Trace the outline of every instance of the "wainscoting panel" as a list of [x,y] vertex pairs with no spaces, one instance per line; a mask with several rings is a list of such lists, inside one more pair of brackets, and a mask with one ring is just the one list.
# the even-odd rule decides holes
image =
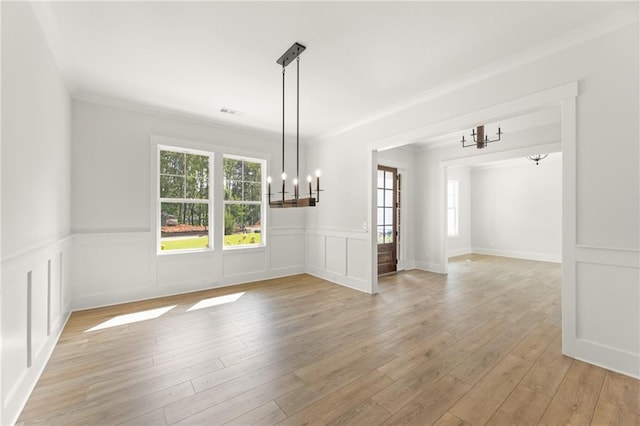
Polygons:
[[367,274],[369,270],[370,258],[369,252],[370,246],[368,240],[348,238],[347,241],[347,275],[353,279],[360,280],[366,283],[367,281]]
[[324,235],[320,234],[312,233],[307,233],[306,238],[306,245],[307,249],[306,254],[306,263],[308,267],[315,268],[321,270],[325,270],[325,239]]
[[372,293],[372,278],[368,274],[371,269],[369,233],[360,231],[311,230],[307,230],[306,237],[307,244],[306,263],[305,269],[307,273],[363,292]]
[[305,253],[305,240],[304,229],[300,228],[288,231],[284,230],[272,230],[271,235],[269,240],[271,249],[270,254],[270,270],[282,270],[293,267],[304,267]]
[[330,273],[346,276],[346,243],[347,239],[343,237],[329,236],[325,236],[325,248],[326,270]]
[[576,256],[575,271],[576,276],[574,329],[570,333],[566,343],[570,354],[588,354],[577,357],[593,363],[640,379],[640,313],[638,307],[640,303],[640,251],[623,249],[577,246],[575,252]]
[[[151,234],[147,232],[137,232],[133,233],[109,233],[79,234],[74,237],[75,268],[73,280],[74,309],[115,303],[110,301],[108,295],[125,292],[132,293],[137,289],[145,289],[148,285],[150,242]],[[86,295],[107,295],[103,301],[98,296],[87,301],[83,300]],[[126,301],[125,297],[117,301]]]
[[[216,286],[222,276],[222,260],[219,254],[214,252],[200,252],[196,253],[190,253],[163,255],[151,255],[155,257],[157,268],[157,281],[158,291],[170,293],[183,292],[193,289],[201,289]],[[154,286],[153,277],[148,277],[147,279],[152,287]]]
[[227,278],[233,276],[254,273],[264,273],[267,269],[267,248],[260,248],[258,249],[234,249],[228,250],[223,253],[224,261],[224,276]]
[[47,362],[70,312],[69,281],[63,267],[71,251],[72,238],[68,237],[2,259],[2,365],[2,420],[9,425],[14,422],[36,383]]
[[[630,352],[637,351],[640,319],[638,308],[638,302],[640,298],[639,287],[632,282],[637,279],[638,269],[578,262],[577,268],[576,308],[577,326],[576,334],[577,338],[601,343],[611,347]],[[629,324],[629,327],[616,327],[615,324]]]

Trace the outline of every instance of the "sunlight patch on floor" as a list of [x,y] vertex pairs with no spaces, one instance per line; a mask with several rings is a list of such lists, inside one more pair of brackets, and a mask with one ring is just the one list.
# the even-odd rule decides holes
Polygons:
[[175,308],[178,305],[176,305],[166,307],[126,314],[120,315],[112,318],[85,331],[85,332],[89,332],[134,323],[157,318]]
[[201,300],[186,311],[192,311],[206,308],[223,304],[230,303],[237,301],[245,292],[238,292],[240,293],[228,294],[230,295],[219,296]]

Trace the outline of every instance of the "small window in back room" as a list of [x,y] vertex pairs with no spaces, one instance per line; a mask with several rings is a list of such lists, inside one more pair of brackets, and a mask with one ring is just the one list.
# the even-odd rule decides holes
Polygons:
[[458,182],[449,180],[447,188],[447,214],[448,236],[450,237],[459,236],[458,217]]

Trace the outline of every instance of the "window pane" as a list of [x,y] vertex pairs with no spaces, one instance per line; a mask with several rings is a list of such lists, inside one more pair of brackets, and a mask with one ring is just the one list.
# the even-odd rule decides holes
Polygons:
[[392,243],[393,241],[392,231],[392,227],[390,226],[385,226],[385,238],[384,236],[385,243]]
[[209,248],[208,228],[209,224],[208,209],[208,204],[192,203],[161,203],[161,235],[160,248],[162,251],[179,250],[191,250]]
[[242,161],[228,158],[224,158],[223,163],[224,172],[224,176],[225,180],[242,180]]
[[186,191],[185,198],[200,199],[208,199],[209,164],[209,158],[206,156],[187,154],[186,157],[187,170],[186,175]]
[[243,177],[245,181],[256,182],[261,182],[261,164],[259,163],[244,161],[244,170]]
[[386,172],[385,173],[385,188],[388,189],[393,189],[393,173],[388,171]]
[[262,228],[261,227],[261,205],[231,204],[225,205],[225,227],[224,246],[260,245],[261,241]]
[[377,208],[377,224],[380,225],[384,225],[384,208]]
[[166,175],[160,175],[160,198],[184,198],[184,185],[185,181],[184,177],[180,176]]
[[377,173],[377,187],[380,188],[384,188],[384,171],[382,170],[378,170]]
[[226,180],[224,184],[225,186],[224,196],[225,200],[242,201],[242,181],[236,181]]
[[393,224],[393,208],[385,208],[384,211],[385,209],[384,225],[392,226]]
[[377,240],[378,244],[383,244],[384,242],[384,226],[378,226],[377,229]]
[[244,182],[243,185],[244,196],[243,199],[245,201],[260,201],[262,196],[261,191],[261,182]]
[[230,201],[261,201],[263,196],[262,192],[262,164],[257,162],[224,158],[223,163],[225,178],[224,186],[225,190],[224,199]]
[[208,186],[208,177],[196,176],[188,176],[186,179],[186,191],[185,198],[194,199],[209,199]]
[[389,189],[385,190],[385,195],[384,206],[387,207],[393,207],[393,190]]
[[384,190],[382,189],[378,189],[377,192],[377,206],[379,207],[383,207],[384,205]]
[[183,153],[167,151],[160,151],[160,174],[184,175],[185,169],[185,154]]

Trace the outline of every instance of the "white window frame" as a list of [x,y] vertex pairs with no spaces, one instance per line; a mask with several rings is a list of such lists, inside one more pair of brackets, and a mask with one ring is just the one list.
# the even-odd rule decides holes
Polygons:
[[[210,252],[214,250],[213,237],[214,239],[213,230],[215,225],[214,214],[214,156],[214,152],[192,149],[176,146],[162,145],[158,144],[156,154],[156,212],[156,253],[163,256],[177,254]],[[208,193],[208,200],[177,198],[161,198],[160,193],[161,180],[160,177],[161,151],[167,151],[204,156],[208,157],[209,172]],[[161,225],[162,203],[184,203],[207,204],[209,221],[208,226],[208,247],[200,249],[174,250],[161,250]]]
[[[449,238],[454,238],[459,236],[459,182],[455,180],[448,180],[447,185],[447,233]],[[452,225],[449,220],[450,214],[453,211],[454,222],[452,231]]]
[[[222,246],[223,250],[245,250],[266,247],[266,233],[265,231],[267,203],[265,194],[266,190],[266,182],[267,160],[242,155],[226,154],[222,154],[222,164],[224,163],[224,159],[230,159],[251,162],[260,164],[261,168],[261,201],[248,201],[226,200],[222,196],[222,220],[221,226]],[[261,223],[260,244],[250,244],[234,246],[227,246],[224,244],[225,230],[225,214],[226,206],[232,204],[261,205],[260,219]],[[222,190],[224,195],[224,166],[222,165],[223,169],[223,173]]]

